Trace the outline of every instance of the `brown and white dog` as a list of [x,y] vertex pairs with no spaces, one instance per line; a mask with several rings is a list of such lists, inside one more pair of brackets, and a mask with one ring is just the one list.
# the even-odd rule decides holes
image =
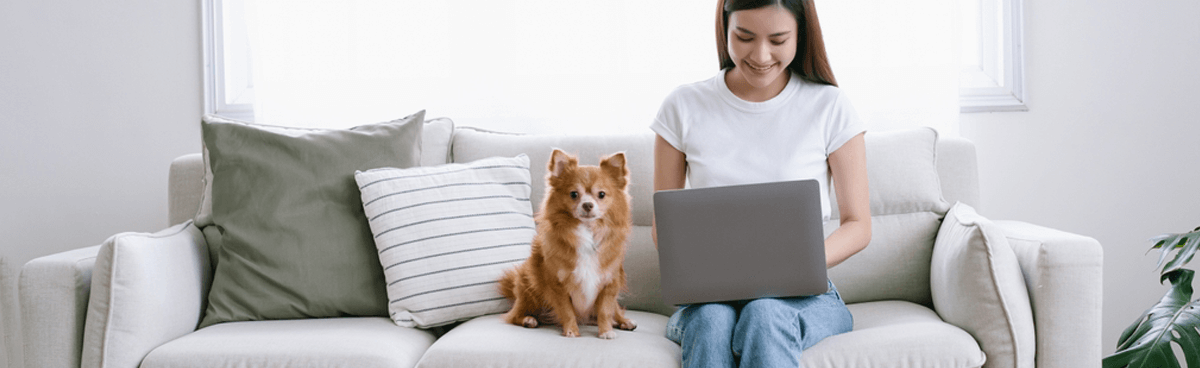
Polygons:
[[557,323],[561,325],[563,336],[579,337],[578,323],[595,323],[598,327],[598,337],[604,339],[616,338],[614,327],[624,330],[634,330],[637,323],[624,317],[624,310],[618,303],[618,294],[625,289],[626,279],[623,264],[627,240],[632,227],[630,198],[628,194],[629,173],[624,153],[617,153],[602,159],[599,166],[579,166],[577,158],[555,149],[548,165],[546,196],[536,219],[537,233],[532,243],[532,254],[523,264],[506,272],[500,283],[501,293],[514,302],[513,308],[503,317],[506,322],[531,329],[543,324]]

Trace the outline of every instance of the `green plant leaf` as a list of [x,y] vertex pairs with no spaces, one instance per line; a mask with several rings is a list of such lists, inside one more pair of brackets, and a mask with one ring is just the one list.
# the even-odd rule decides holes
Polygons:
[[1200,246],[1200,233],[1193,232],[1188,234],[1191,235],[1180,240],[1185,245],[1180,249],[1175,258],[1164,267],[1162,273],[1165,274],[1179,270],[1186,264],[1191,261]]
[[1117,352],[1103,359],[1103,368],[1137,368],[1180,367],[1179,361],[1172,350],[1171,343],[1176,342],[1181,349],[1189,367],[1200,367],[1200,307],[1200,300],[1189,302],[1193,293],[1192,284],[1194,271],[1187,269],[1180,269],[1162,276],[1164,280],[1170,280],[1172,287],[1160,301],[1144,313],[1137,321],[1124,331],[1118,343]]
[[1156,265],[1157,268],[1162,266],[1170,253],[1170,247],[1164,247],[1165,244],[1175,244],[1178,240],[1178,234],[1164,234],[1151,239],[1150,241],[1155,243],[1148,252],[1154,249],[1161,249],[1159,261]]
[[[1185,265],[1190,262],[1200,247],[1200,228],[1187,233],[1173,234],[1163,234],[1150,239],[1155,245],[1150,249],[1160,249],[1161,254],[1157,267],[1162,266],[1161,274],[1166,274],[1182,268]],[[1171,252],[1179,248],[1173,260],[1164,266],[1163,263]]]

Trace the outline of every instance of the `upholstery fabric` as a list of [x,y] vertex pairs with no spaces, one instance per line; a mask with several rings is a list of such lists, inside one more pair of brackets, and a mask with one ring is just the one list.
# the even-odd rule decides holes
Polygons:
[[112,236],[102,245],[94,266],[91,293],[83,338],[82,367],[125,367],[136,368],[152,349],[164,343],[194,331],[204,306],[204,296],[211,280],[211,271],[203,234],[189,221],[152,234],[144,233],[123,233]]
[[[172,161],[168,181],[168,223],[172,225],[182,223],[191,219],[195,225],[196,215],[205,199],[211,199],[211,187],[207,187],[205,175],[211,175],[203,161],[203,153],[178,157]],[[205,209],[209,211],[206,215],[207,221],[211,221],[211,202]],[[188,170],[188,166],[204,166],[202,170]]]
[[545,325],[532,329],[504,323],[499,315],[484,316],[463,323],[448,332],[430,347],[418,365],[422,368],[485,367],[522,367],[526,368],[547,367],[680,367],[680,347],[664,337],[668,316],[628,310],[625,315],[639,324],[634,331],[615,330],[618,336],[612,340],[599,339],[597,327],[593,325],[580,325],[580,337],[566,338],[561,336],[561,328],[557,325]]
[[980,203],[979,178],[975,145],[965,138],[957,137],[939,137],[936,148],[938,174],[944,200],[948,203],[962,202],[981,210]]
[[1036,362],[1038,367],[1055,367],[1078,368],[1101,366],[1102,353],[1101,331],[1103,280],[1103,249],[1097,240],[1092,238],[1018,221],[994,221],[995,225],[1003,232],[1020,265],[1034,314],[1034,324],[1036,328]]
[[661,281],[658,268],[659,263],[657,250],[651,238],[651,226],[634,226],[625,256],[624,264],[627,280],[627,289],[619,295],[619,304],[626,309],[651,312],[667,316],[672,315],[677,307],[664,303],[661,294]]
[[160,346],[146,356],[141,368],[199,368],[222,367],[298,368],[354,367],[359,368],[412,368],[436,337],[432,332],[395,326],[389,319],[382,317],[345,317],[320,319],[235,322],[210,326]]
[[935,312],[923,306],[903,301],[879,301],[846,305],[854,317],[854,326],[851,332],[830,337],[806,350],[802,358],[804,367],[884,367],[907,368],[959,368],[980,367],[987,358],[970,335],[958,327],[942,321]]
[[420,166],[432,166],[450,163],[450,149],[454,131],[454,124],[452,119],[442,117],[426,120],[422,132],[422,148]]
[[23,266],[19,280],[20,310],[22,318],[25,363],[27,367],[52,368],[80,368],[83,335],[91,286],[93,266],[100,247],[96,245],[37,258]]
[[933,303],[942,319],[961,327],[973,335],[985,353],[991,357],[985,366],[991,368],[1022,368],[1034,366],[1035,349],[1034,324],[1028,291],[1015,255],[999,228],[966,204],[957,203],[946,215],[934,246],[931,272]]
[[[878,132],[868,131],[864,136],[870,192],[870,206],[872,216],[919,212],[931,212],[943,214],[949,209],[949,204],[943,198],[937,163],[937,132],[931,128],[909,129]],[[836,199],[836,181],[831,188],[832,219],[837,220],[839,216]]]
[[872,217],[872,238],[866,248],[837,266],[828,270],[828,278],[834,282],[846,303],[886,300],[903,300],[931,307],[929,266],[934,242],[940,223],[938,214],[930,212],[915,212],[905,214],[877,215]]
[[545,181],[548,164],[553,148],[559,148],[578,157],[581,165],[597,165],[601,157],[620,151],[625,152],[630,172],[629,192],[631,199],[634,225],[650,226],[653,216],[652,200],[653,184],[653,134],[599,135],[530,135],[492,132],[471,128],[460,128],[455,130],[452,148],[453,162],[469,162],[493,156],[503,156],[510,157],[525,153],[530,159],[532,183],[531,201],[536,211],[541,205],[545,191]]
[[[548,325],[530,329],[504,323],[498,315],[484,316],[459,325],[435,342],[418,365],[422,368],[448,368],[490,366],[531,367],[678,367],[680,363],[680,347],[664,337],[668,317],[644,312],[630,311],[627,315],[640,324],[635,331],[618,331],[618,337],[610,341],[596,339],[596,326],[581,326],[581,337],[570,339],[561,337],[558,325]],[[802,360],[806,367],[935,367],[959,368],[980,367],[986,358],[971,336],[961,329],[940,320],[935,312],[917,304],[901,301],[882,301],[847,305],[854,317],[854,328],[851,332],[831,337],[806,350]]]
[[387,285],[389,315],[397,325],[405,327],[434,327],[486,314],[506,312],[512,303],[499,293],[499,280],[506,270],[514,267],[530,256],[531,242],[536,231],[530,201],[529,157],[522,155],[516,157],[495,157],[467,163],[403,169],[381,168],[355,173],[364,209],[372,232]]
[[424,110],[400,120],[342,130],[311,131],[295,137],[209,116],[202,125],[213,172],[213,220],[219,239],[210,241],[218,255],[209,302],[201,327],[227,321],[386,315],[386,296],[382,271],[353,177],[354,171],[382,167],[410,168],[419,164]]
[[[911,129],[868,133],[864,136],[870,192],[870,204],[872,216],[872,239],[866,248],[829,271],[829,277],[836,285],[847,303],[884,300],[904,300],[932,307],[929,285],[929,262],[940,219],[950,206],[943,199],[937,163],[937,132],[929,128]],[[834,182],[832,227],[826,223],[826,236],[836,228],[838,213],[836,195],[836,182]]]

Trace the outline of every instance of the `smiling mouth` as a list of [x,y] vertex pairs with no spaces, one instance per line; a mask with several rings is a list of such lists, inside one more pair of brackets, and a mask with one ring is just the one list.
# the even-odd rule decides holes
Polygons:
[[767,65],[769,66],[760,67],[748,62],[745,62],[745,66],[746,65],[751,69],[755,71],[761,72],[765,72],[771,70],[775,65],[776,64]]

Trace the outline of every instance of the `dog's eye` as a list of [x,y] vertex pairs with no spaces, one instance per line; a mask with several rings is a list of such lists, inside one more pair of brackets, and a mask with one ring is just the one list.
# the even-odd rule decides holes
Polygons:
[[602,199],[605,198],[606,193],[604,191],[600,191],[598,194],[598,198]]
[[569,193],[572,199],[577,199],[578,197],[578,193],[577,191],[573,191]]

